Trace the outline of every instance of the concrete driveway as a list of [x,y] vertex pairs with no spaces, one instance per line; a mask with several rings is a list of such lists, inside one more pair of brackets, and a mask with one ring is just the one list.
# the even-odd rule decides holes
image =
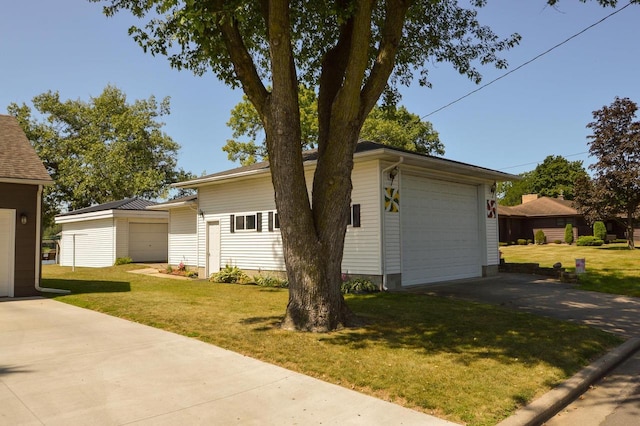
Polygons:
[[234,353],[193,339],[48,299],[0,301],[0,425],[197,425],[309,425],[316,424],[365,425],[386,424],[421,425],[453,425],[446,421]]

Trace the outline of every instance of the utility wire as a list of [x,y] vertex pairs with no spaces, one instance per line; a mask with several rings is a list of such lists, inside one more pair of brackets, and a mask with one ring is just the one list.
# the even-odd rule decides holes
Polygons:
[[[530,165],[535,164],[539,164],[545,160],[538,160],[540,161],[536,161],[517,165],[501,168],[498,170],[502,170],[500,171],[516,168]],[[566,158],[568,157],[572,157],[589,153],[589,151],[584,151],[586,152],[583,152],[567,155],[562,156]]]
[[472,91],[441,107],[421,117],[422,120],[440,111],[445,109],[496,82],[506,77],[554,50],[603,22],[609,18],[622,11],[631,5],[629,2],[628,4],[604,17],[598,21],[582,30],[531,59],[525,62],[517,67],[494,79]]

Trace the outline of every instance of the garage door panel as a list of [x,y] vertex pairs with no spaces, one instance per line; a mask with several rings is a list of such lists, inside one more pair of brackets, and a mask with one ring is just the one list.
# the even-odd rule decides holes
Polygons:
[[129,223],[129,255],[134,262],[166,261],[168,254],[168,224],[146,223]]
[[478,276],[481,272],[479,253],[477,191],[475,186],[409,176],[404,176],[402,189],[404,193],[402,213],[402,248],[403,268],[402,276],[403,286]]

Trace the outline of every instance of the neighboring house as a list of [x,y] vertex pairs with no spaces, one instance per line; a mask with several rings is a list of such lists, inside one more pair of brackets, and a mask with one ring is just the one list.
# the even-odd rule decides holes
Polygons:
[[[545,234],[547,242],[553,242],[558,240],[564,242],[564,235],[566,224],[572,224],[575,241],[581,235],[593,235],[592,227],[586,222],[584,218],[573,206],[573,202],[561,198],[539,197],[535,194],[528,194],[522,196],[522,204],[515,206],[498,206],[500,242],[515,242],[519,239],[534,240],[534,234],[541,229]],[[624,230],[616,221],[605,221],[609,239],[624,238]]]
[[38,295],[40,290],[41,252],[41,227],[42,193],[43,187],[54,183],[16,119],[12,116],[0,115],[0,297],[21,297]]
[[135,262],[167,262],[168,212],[145,210],[155,202],[135,198],[131,198],[76,210],[56,216],[55,223],[62,225],[59,262],[62,266],[102,267],[113,265],[117,258],[129,257]]
[[[393,288],[495,274],[499,263],[497,217],[495,207],[495,183],[518,178],[512,175],[471,165],[396,149],[371,142],[360,142],[354,157],[351,222],[347,229],[342,269],[345,274],[368,277],[387,288]],[[184,257],[188,264],[196,266],[201,276],[209,276],[228,264],[252,271],[285,271],[278,217],[268,163],[264,162],[175,184],[176,187],[198,189],[197,205],[191,200],[165,203],[162,207],[171,211],[170,251],[172,265]],[[307,182],[310,192],[317,158],[316,150],[303,153]],[[179,244],[185,249],[173,248],[173,244]],[[190,250],[195,239],[196,251]],[[194,234],[194,219],[197,227]]]

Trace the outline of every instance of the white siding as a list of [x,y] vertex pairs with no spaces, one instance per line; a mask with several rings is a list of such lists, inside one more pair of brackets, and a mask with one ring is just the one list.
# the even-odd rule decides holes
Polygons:
[[479,186],[480,217],[481,223],[480,229],[481,231],[480,239],[484,242],[482,254],[483,265],[487,266],[499,264],[499,231],[497,214],[492,218],[488,217],[488,205],[491,201],[495,201],[496,213],[497,211],[497,201],[494,194],[491,193],[491,185],[485,184]]
[[[274,192],[269,175],[261,177],[199,188],[198,198],[199,202],[199,208],[205,213],[205,219],[198,217],[198,224],[199,266],[205,267],[206,257],[206,230],[203,222],[216,220],[220,222],[221,266],[228,264],[247,269],[284,270],[284,265],[281,239],[279,230],[268,232],[268,211],[275,211]],[[230,215],[251,215],[262,212],[262,233],[254,230],[230,232]]]
[[378,161],[369,161],[362,163],[356,163],[352,175],[353,190],[352,195],[352,204],[359,204],[361,208],[361,227],[348,226],[346,235],[342,267],[343,272],[355,274],[372,275],[382,275],[380,236],[381,224],[380,183]]
[[[402,253],[401,246],[401,234],[400,221],[401,215],[400,211],[396,212],[386,212],[384,205],[384,191],[381,195],[380,207],[381,211],[384,216],[384,250],[385,262],[384,264],[385,274],[398,274],[402,272],[401,257]],[[388,176],[388,173],[385,173],[384,180],[384,187],[390,187],[394,188],[400,192],[399,204],[399,208],[402,209],[403,198],[400,189],[401,175],[401,171],[395,178],[392,183]],[[391,164],[383,164],[382,169],[387,167]]]
[[129,255],[129,224],[127,218],[119,218],[115,220],[115,239],[116,243],[115,252],[115,258],[128,257]]
[[[274,191],[269,174],[255,178],[201,187],[198,192],[199,208],[204,212],[205,218],[197,217],[198,227],[199,267],[205,267],[206,257],[206,236],[205,221],[220,221],[221,255],[221,267],[227,264],[237,266],[244,269],[281,271],[285,269],[280,230],[269,231],[268,217],[270,212],[275,212]],[[345,240],[343,271],[355,274],[381,274],[380,249],[380,207],[378,171],[378,161],[356,164],[353,175],[353,183],[352,204],[361,204],[361,228],[349,227]],[[237,230],[230,233],[230,215],[252,215],[258,213],[262,213],[262,232]],[[313,176],[313,169],[306,172],[308,189],[310,192]]]
[[62,225],[61,251],[60,262],[61,266],[72,266],[74,254],[74,233],[75,235],[75,266],[90,267],[99,267],[112,266],[115,260],[114,255],[114,240],[113,219],[100,219],[80,222],[67,223]]
[[181,262],[188,266],[197,266],[197,212],[189,207],[170,209],[169,230],[169,258],[168,262],[173,265],[177,265]]

